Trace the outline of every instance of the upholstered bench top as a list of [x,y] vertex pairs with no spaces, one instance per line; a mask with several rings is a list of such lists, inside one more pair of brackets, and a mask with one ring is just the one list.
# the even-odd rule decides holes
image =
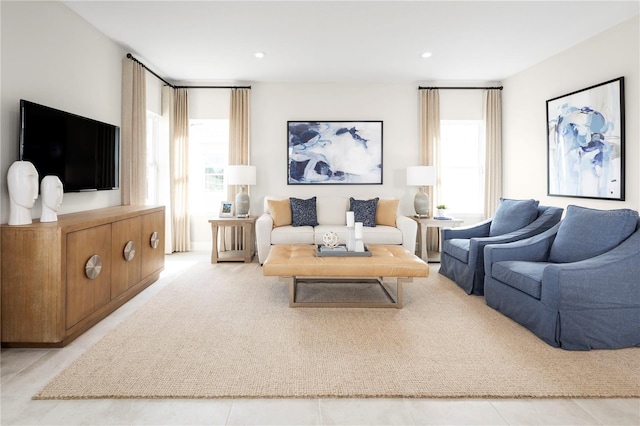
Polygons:
[[263,275],[268,276],[326,277],[427,277],[429,273],[429,267],[425,262],[401,246],[389,245],[368,245],[372,255],[368,257],[316,257],[316,245],[276,245],[271,247],[271,251],[263,265]]

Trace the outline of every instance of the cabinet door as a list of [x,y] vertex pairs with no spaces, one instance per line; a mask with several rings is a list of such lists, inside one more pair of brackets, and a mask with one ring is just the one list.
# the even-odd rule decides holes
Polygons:
[[[142,216],[142,275],[143,279],[155,272],[162,270],[164,266],[165,228],[164,219],[164,212],[160,211]],[[154,235],[156,238],[152,240]]]
[[141,277],[141,248],[142,244],[141,233],[141,225],[142,221],[140,217],[120,221],[112,223],[112,251],[111,298],[113,299],[125,291],[139,282]]
[[[67,329],[71,328],[99,308],[107,304],[110,300],[111,250],[111,225],[107,224],[67,234],[66,257],[67,255],[66,321]],[[100,273],[92,279],[87,276],[86,263],[95,255],[99,256],[101,263]]]

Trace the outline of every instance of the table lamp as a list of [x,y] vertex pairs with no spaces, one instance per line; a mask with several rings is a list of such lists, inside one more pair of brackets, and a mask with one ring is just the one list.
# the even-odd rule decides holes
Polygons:
[[429,210],[430,206],[429,197],[425,190],[425,186],[434,186],[436,178],[435,167],[431,166],[413,166],[407,168],[406,172],[407,182],[407,186],[419,186],[420,188],[416,194],[414,200],[414,208],[416,213],[416,217],[424,218],[429,217]]
[[241,189],[236,196],[235,202],[236,216],[244,218],[249,216],[250,202],[250,198],[247,192],[246,186],[256,184],[256,167],[248,165],[231,165],[226,168],[227,185],[240,185]]

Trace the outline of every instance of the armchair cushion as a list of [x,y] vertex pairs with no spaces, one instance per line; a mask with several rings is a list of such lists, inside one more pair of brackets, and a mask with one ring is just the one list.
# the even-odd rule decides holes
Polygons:
[[377,206],[379,198],[377,197],[373,199],[367,200],[357,200],[352,197],[350,199],[350,210],[354,211],[354,216],[355,222],[362,222],[363,226],[370,227],[376,227],[376,214]]
[[555,239],[551,247],[549,258],[549,262],[556,263],[564,263],[575,262],[597,256],[606,252],[617,246],[634,232],[638,221],[638,212],[630,209],[608,210],[599,210],[570,205],[567,209],[567,213],[559,228]]
[[395,227],[396,223],[397,212],[399,201],[398,199],[379,199],[378,202],[376,211],[375,218],[376,225],[383,225]]
[[446,247],[448,254],[465,263],[468,263],[470,245],[471,241],[470,239],[451,239]]
[[318,226],[316,204],[316,196],[305,200],[291,197],[290,200],[292,216],[292,226],[296,227],[299,226]]
[[506,234],[522,228],[533,222],[538,216],[538,207],[539,201],[531,199],[527,200],[523,200],[501,199],[500,204],[495,214],[491,223],[489,236],[494,236]]
[[492,277],[539,300],[541,297],[541,289],[544,269],[549,264],[542,262],[512,261],[496,262],[492,268]]
[[268,199],[267,201],[269,210],[273,219],[273,226],[276,227],[291,225],[292,223],[292,216],[291,203],[289,199],[275,200],[277,199]]

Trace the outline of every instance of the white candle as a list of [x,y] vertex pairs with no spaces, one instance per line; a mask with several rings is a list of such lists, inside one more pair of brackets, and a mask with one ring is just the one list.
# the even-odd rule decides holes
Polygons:
[[363,236],[363,223],[361,222],[356,222],[355,225],[355,236],[356,240],[362,240]]
[[346,214],[346,219],[347,227],[354,227],[354,212],[352,211],[347,211]]

